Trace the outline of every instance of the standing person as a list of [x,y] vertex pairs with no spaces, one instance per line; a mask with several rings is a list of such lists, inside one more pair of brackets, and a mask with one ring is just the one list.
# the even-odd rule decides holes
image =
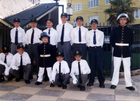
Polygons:
[[[63,53],[58,51],[57,53],[56,60],[57,58],[57,62],[55,62],[54,66],[53,64],[53,69],[52,73],[53,77],[52,75],[53,79],[51,79],[55,82],[52,84],[56,84],[59,86],[57,87],[62,87],[62,89],[67,89],[67,85],[69,80],[69,74],[70,70],[68,64],[65,60],[63,60],[64,58],[64,54]],[[54,87],[54,85],[50,86],[53,87]]]
[[31,27],[30,29],[26,31],[25,39],[26,43],[28,46],[28,50],[27,51],[31,59],[31,72],[30,79],[33,79],[33,71],[34,59],[36,63],[36,68],[37,74],[38,76],[39,64],[39,60],[38,47],[40,43],[42,43],[40,39],[40,36],[42,32],[41,30],[37,28],[37,20],[35,19],[31,19],[30,23]]
[[116,28],[112,30],[110,40],[110,44],[111,42],[112,47],[114,47],[113,55],[114,61],[114,69],[113,76],[111,82],[111,87],[109,88],[114,89],[116,88],[119,81],[119,73],[121,62],[122,61],[123,61],[124,69],[124,74],[126,86],[126,90],[127,89],[134,91],[135,89],[132,85],[131,78],[131,74],[130,70],[131,60],[130,61],[131,53],[131,47],[133,43],[134,39],[134,37],[132,29],[128,27],[127,26],[126,24],[128,23],[129,19],[128,15],[125,13],[123,13],[119,15],[117,19],[120,25]]
[[70,68],[71,60],[71,45],[70,40],[71,42],[71,36],[70,38],[71,31],[73,27],[71,24],[67,23],[68,18],[67,17],[67,13],[63,13],[62,12],[61,17],[62,24],[57,25],[56,30],[57,28],[58,38],[58,51],[60,51],[64,53],[64,60],[66,60]]
[[15,53],[17,53],[17,45],[20,44],[25,45],[25,33],[24,28],[23,30],[20,26],[20,19],[19,18],[15,18],[13,22],[13,23],[15,27],[13,29],[12,28],[10,32],[11,44],[11,52],[14,56]]
[[10,53],[9,47],[5,45],[5,47],[4,45],[2,49],[3,51],[4,52],[0,53],[0,82],[1,82],[5,81],[4,76],[4,75],[7,76],[9,75],[10,66],[12,58],[13,58],[13,54]]
[[16,83],[17,81],[18,83],[24,74],[24,79],[26,84],[30,84],[29,77],[31,69],[31,63],[30,58],[28,54],[28,52],[27,54],[24,50],[24,46],[22,45],[18,45],[17,48],[17,52],[19,52],[14,55],[12,60],[11,63],[10,67],[11,67],[8,78],[10,80],[11,79],[12,81],[13,75],[16,79]]
[[[80,50],[82,53],[83,54],[82,59],[86,59],[85,60],[87,59],[87,53],[86,38],[86,32],[88,32],[88,29],[82,26],[83,24],[83,17],[79,16],[76,18],[76,22],[78,26],[77,27],[72,29],[71,34],[71,41],[73,45],[73,55],[76,50]],[[75,58],[74,59],[75,61]]]
[[73,79],[73,84],[78,87],[80,87],[81,92],[82,91],[85,91],[85,85],[87,81],[87,77],[88,75],[91,71],[89,66],[86,60],[80,58],[82,58],[82,52],[80,50],[76,50],[74,53],[74,56],[76,60],[72,62],[72,66],[71,73],[70,74]]
[[[49,41],[48,39],[48,44],[49,42],[52,46],[54,51],[56,52],[56,49],[58,41],[58,36],[57,32],[53,27],[53,20],[49,18],[46,20],[47,29],[46,29],[42,32],[45,32],[49,34],[50,36]],[[53,54],[53,58],[52,56],[53,60],[53,65],[56,61],[56,54]]]
[[43,43],[38,46],[38,53],[40,57],[39,58],[39,70],[37,82],[36,81],[35,85],[39,85],[42,84],[43,79],[43,75],[46,70],[47,72],[47,74],[49,78],[50,84],[51,82],[50,87],[52,84],[52,72],[53,60],[52,62],[53,58],[52,55],[57,53],[53,50],[53,46],[52,45],[48,43],[48,41],[50,37],[46,32],[42,32],[41,35],[40,41],[41,39]]
[[86,35],[87,44],[89,49],[89,59],[91,71],[90,76],[89,82],[88,82],[87,86],[92,86],[95,80],[95,78],[96,70],[97,70],[99,85],[99,87],[104,88],[105,86],[104,84],[105,78],[103,74],[103,54],[102,49],[104,41],[104,33],[101,31],[97,29],[98,23],[99,22],[95,19],[94,18],[91,22],[92,30],[88,31]]

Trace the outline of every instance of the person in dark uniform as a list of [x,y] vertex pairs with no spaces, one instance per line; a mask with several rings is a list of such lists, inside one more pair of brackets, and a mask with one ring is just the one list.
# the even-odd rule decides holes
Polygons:
[[79,50],[77,50],[74,52],[74,56],[76,60],[72,62],[71,74],[70,72],[70,74],[73,79],[73,83],[75,86],[80,87],[80,89],[81,91],[85,91],[85,86],[87,81],[87,77],[88,75],[91,71],[89,66],[86,60],[80,58],[82,58],[82,52]]
[[119,24],[119,26],[118,27],[113,29],[111,33],[110,40],[110,44],[111,42],[112,47],[114,47],[113,55],[114,63],[114,69],[113,76],[111,82],[111,87],[109,88],[114,89],[116,88],[119,81],[119,73],[121,62],[122,60],[123,62],[124,70],[124,74],[126,86],[126,90],[127,89],[134,91],[135,89],[132,85],[131,78],[131,74],[130,70],[131,60],[130,61],[131,53],[131,47],[133,43],[134,39],[133,30],[126,25],[128,23],[129,19],[128,15],[125,13],[123,13],[119,15],[117,19]]
[[[74,55],[74,53],[77,49],[81,51],[83,55],[82,58],[83,59],[85,59],[86,61],[87,57],[87,47],[86,42],[87,44],[86,39],[86,34],[88,31],[88,29],[84,27],[83,26],[83,20],[84,22],[83,17],[79,16],[76,18],[76,22],[78,26],[77,27],[72,29],[71,34],[71,41],[73,45],[72,44],[73,49],[72,47],[73,53]],[[73,56],[74,59],[72,60],[76,60],[75,59]]]
[[16,83],[17,81],[18,83],[24,74],[25,83],[27,84],[30,84],[29,77],[31,70],[31,61],[29,56],[27,52],[24,51],[24,46],[22,45],[18,45],[17,48],[17,52],[19,52],[14,55],[12,60],[11,61],[11,65],[10,66],[11,68],[9,73],[8,80],[13,79],[13,75],[16,79]]
[[13,22],[13,23],[15,27],[13,29],[12,28],[10,32],[11,44],[11,52],[13,55],[17,53],[17,45],[20,44],[24,45],[25,47],[25,33],[24,29],[20,27],[20,19],[19,18],[15,18]]
[[[57,62],[55,62],[54,66],[53,64],[53,69],[52,73],[53,77],[53,81],[54,83],[52,84],[56,84],[59,86],[57,87],[62,87],[62,89],[67,89],[67,85],[69,80],[69,74],[70,70],[68,64],[64,59],[63,61],[64,57],[64,54],[62,52],[58,51],[57,53],[56,60],[57,58]],[[50,86],[53,87],[55,86]]]
[[53,46],[48,43],[48,41],[50,37],[46,32],[42,32],[41,34],[41,38],[40,39],[44,42],[38,46],[38,53],[40,57],[39,58],[39,70],[37,82],[36,81],[35,85],[39,85],[42,84],[43,77],[44,71],[45,69],[47,72],[47,74],[49,78],[50,84],[51,82],[50,87],[52,84],[52,71],[53,61],[52,61],[54,57],[53,56],[57,53],[53,50]]
[[36,75],[38,75],[39,67],[39,57],[37,49],[39,44],[43,43],[42,42],[40,39],[40,36],[42,32],[41,30],[37,28],[37,20],[33,18],[33,19],[30,20],[31,29],[30,27],[30,29],[26,31],[25,40],[25,41],[28,46],[28,50],[27,51],[31,59],[31,70],[30,79],[33,79],[33,73],[34,61],[35,59],[36,65]]
[[99,86],[100,88],[104,88],[105,86],[104,84],[105,78],[103,74],[103,54],[102,49],[104,42],[104,33],[101,31],[97,29],[98,23],[99,22],[95,19],[94,18],[91,22],[92,30],[88,31],[86,35],[87,44],[89,49],[88,48],[89,52],[89,60],[91,71],[89,81],[87,84],[87,86],[92,86],[95,80],[95,76],[96,72],[97,69],[98,78],[99,84],[100,82]]
[[4,45],[2,49],[3,51],[4,52],[0,53],[0,82],[1,82],[5,81],[4,76],[4,75],[7,76],[9,75],[10,66],[12,58],[13,58],[13,54],[10,53],[9,47],[5,45],[5,47]]

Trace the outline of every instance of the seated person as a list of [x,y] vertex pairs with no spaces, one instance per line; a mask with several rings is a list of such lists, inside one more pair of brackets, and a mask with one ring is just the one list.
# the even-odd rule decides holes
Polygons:
[[67,85],[69,80],[69,74],[70,70],[67,62],[63,60],[64,58],[64,54],[61,52],[57,52],[57,57],[56,55],[57,62],[55,62],[54,66],[53,64],[53,69],[52,73],[53,77],[53,82],[55,82],[51,85],[51,87],[55,86],[53,84],[57,84],[59,88],[60,87],[62,86],[62,89],[67,89]]
[[13,54],[10,53],[9,47],[5,45],[2,49],[3,51],[3,53],[0,53],[0,82],[1,82],[5,81],[4,76],[5,74],[5,76],[9,75],[10,66],[12,58],[13,58]]
[[87,81],[87,77],[88,75],[91,71],[88,64],[86,60],[82,59],[80,58],[82,58],[82,54],[81,51],[77,50],[76,52],[75,50],[74,56],[76,60],[72,62],[72,66],[70,76],[71,76],[73,80],[73,84],[78,87],[80,87],[80,90],[83,91],[85,90],[85,85]]
[[29,56],[27,52],[24,51],[24,46],[20,44],[20,45],[17,46],[17,50],[18,54],[17,52],[13,57],[13,58],[11,62],[11,66],[10,64],[11,67],[9,75],[9,81],[11,79],[12,81],[13,75],[16,79],[16,83],[17,81],[18,83],[24,74],[25,83],[27,84],[30,84],[29,77],[29,75],[31,71],[31,61]]

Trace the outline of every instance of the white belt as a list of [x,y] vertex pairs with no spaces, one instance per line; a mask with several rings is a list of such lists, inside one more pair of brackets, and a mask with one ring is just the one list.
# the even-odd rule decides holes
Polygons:
[[52,55],[48,54],[46,55],[40,55],[40,57],[50,57]]
[[115,43],[116,46],[129,46],[129,44],[127,43]]

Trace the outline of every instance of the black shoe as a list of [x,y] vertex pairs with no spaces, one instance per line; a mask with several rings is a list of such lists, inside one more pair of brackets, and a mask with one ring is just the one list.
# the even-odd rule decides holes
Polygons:
[[80,88],[82,86],[79,85],[76,87]]
[[100,89],[101,88],[105,88],[105,85],[103,84],[99,84]]
[[43,83],[42,82],[38,82],[38,80],[35,84],[35,85],[39,85]]
[[14,81],[19,82],[20,80],[20,78],[16,78],[16,80]]
[[132,86],[128,87],[125,88],[130,90],[133,91],[136,89]]
[[67,89],[67,85],[63,85],[62,88],[63,89]]
[[81,86],[80,89],[80,91],[85,91],[85,86]]
[[29,77],[30,80],[34,79],[33,78],[33,76]]
[[30,81],[29,80],[25,80],[26,85],[27,84],[30,84]]
[[2,78],[0,78],[0,82],[3,82]]
[[87,83],[87,86],[93,86],[93,83],[89,83],[91,82]]
[[117,87],[115,85],[111,85],[110,87],[111,89],[115,89]]
[[61,83],[60,85],[59,83],[58,87],[62,87]]
[[50,85],[50,87],[54,87],[55,86],[52,82]]

